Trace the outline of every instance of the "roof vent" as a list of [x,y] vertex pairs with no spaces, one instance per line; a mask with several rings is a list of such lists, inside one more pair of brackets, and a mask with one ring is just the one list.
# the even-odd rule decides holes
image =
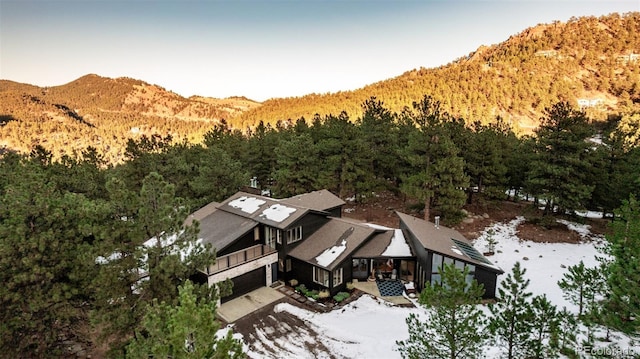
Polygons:
[[439,228],[440,220],[440,216],[435,216],[435,226],[438,230]]

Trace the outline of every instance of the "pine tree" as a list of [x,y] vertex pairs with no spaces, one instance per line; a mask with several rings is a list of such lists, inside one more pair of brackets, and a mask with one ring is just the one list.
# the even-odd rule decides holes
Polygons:
[[131,359],[138,358],[142,359],[153,358],[167,358],[229,359],[244,358],[246,354],[242,353],[242,343],[238,340],[233,338],[230,330],[225,337],[218,338],[217,333],[221,324],[215,319],[216,311],[216,296],[200,300],[194,292],[194,286],[190,281],[186,281],[179,289],[178,301],[176,305],[154,300],[152,305],[147,306],[141,328],[136,334],[135,339],[127,346],[126,357]]
[[528,351],[528,345],[530,337],[530,323],[533,318],[533,313],[530,301],[532,293],[527,291],[530,280],[523,278],[526,272],[526,268],[521,268],[520,263],[516,262],[512,270],[502,282],[498,290],[498,302],[490,307],[492,315],[489,326],[490,331],[496,336],[504,348],[506,356],[509,359],[524,357]]
[[87,304],[92,296],[90,283],[95,270],[91,252],[92,243],[99,241],[102,234],[101,223],[106,215],[104,202],[88,200],[85,196],[60,190],[58,185],[47,176],[46,164],[27,162],[19,166],[19,178],[6,185],[0,193],[0,304],[0,357],[37,357],[62,356],[68,354],[63,341],[76,340],[81,343],[84,337],[78,324],[86,321]]
[[615,217],[612,223],[612,234],[607,236],[608,244],[605,251],[611,258],[606,274],[606,281],[609,288],[607,308],[611,315],[607,322],[608,326],[626,333],[638,333],[640,327],[640,204],[634,196],[630,196],[629,200],[624,202],[623,206],[615,213]]
[[596,268],[589,268],[585,267],[582,259],[579,264],[568,267],[568,271],[564,275],[562,279],[558,282],[558,286],[562,289],[564,297],[572,303],[578,306],[578,317],[582,317],[586,304],[587,306],[586,300],[590,303],[595,300],[595,296],[597,292],[602,286],[602,282],[600,279],[600,271]]
[[406,320],[409,331],[409,340],[397,342],[402,358],[448,358],[452,359],[461,358],[479,358],[482,353],[482,346],[485,340],[485,323],[483,311],[478,307],[484,290],[474,279],[470,284],[465,280],[469,271],[466,267],[463,272],[452,265],[445,265],[443,270],[442,283],[428,286],[422,291],[419,301],[425,308],[427,312],[427,318],[422,322],[415,314],[411,314]]
[[432,206],[442,211],[444,216],[454,223],[458,218],[459,212],[465,201],[465,195],[463,189],[468,186],[468,178],[464,172],[464,160],[459,155],[459,150],[456,146],[445,126],[446,114],[440,113],[440,103],[425,95],[420,103],[414,103],[414,112],[405,115],[411,116],[418,130],[410,133],[409,140],[404,152],[407,161],[412,167],[407,178],[403,179],[401,190],[407,194],[415,197],[424,203],[424,220],[430,220],[430,213]]
[[549,214],[558,209],[561,213],[566,210],[571,211],[584,208],[593,190],[593,186],[589,184],[587,178],[590,163],[593,159],[587,140],[593,133],[585,114],[575,110],[567,103],[558,103],[546,110],[546,117],[542,118],[540,126],[536,131],[536,156],[531,164],[527,187],[529,192],[546,200],[545,214]]
[[531,302],[532,318],[530,323],[532,332],[528,345],[529,355],[526,357],[541,359],[551,358],[557,356],[557,343],[553,343],[558,336],[559,327],[556,307],[549,302],[545,295],[534,297]]
[[[103,336],[110,340],[113,353],[120,351],[137,328],[144,313],[145,305],[151,303],[154,299],[175,305],[178,286],[213,262],[216,255],[212,249],[197,242],[198,222],[186,225],[185,220],[189,212],[182,199],[175,197],[175,187],[168,183],[157,173],[151,173],[145,179],[140,193],[135,193],[127,189],[124,182],[114,177],[107,185],[111,195],[112,221],[109,231],[110,240],[101,245],[101,254],[96,261],[99,265],[99,275],[95,277],[96,297],[96,309],[94,313],[94,319],[103,332]],[[204,294],[216,289],[203,286],[197,292]]]

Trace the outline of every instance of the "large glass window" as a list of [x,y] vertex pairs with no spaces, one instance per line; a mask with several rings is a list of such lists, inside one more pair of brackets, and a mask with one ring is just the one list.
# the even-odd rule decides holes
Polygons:
[[475,277],[475,266],[466,262],[458,260],[435,253],[433,253],[432,262],[431,284],[440,284],[442,279],[441,275],[444,265],[454,265],[457,270],[463,271],[466,265],[469,271],[465,279],[468,284],[472,282]]
[[330,272],[321,268],[317,267],[314,267],[313,276],[313,280],[316,284],[317,283],[326,287],[329,287],[329,282]]
[[287,231],[287,244],[295,242],[302,240],[303,237],[302,226],[298,226]]
[[281,244],[282,242],[281,238],[282,232],[281,230],[275,228],[269,227],[265,227],[265,241],[266,245],[270,247],[275,249],[276,247],[276,243]]
[[343,268],[339,268],[333,271],[333,287],[335,287],[343,283]]

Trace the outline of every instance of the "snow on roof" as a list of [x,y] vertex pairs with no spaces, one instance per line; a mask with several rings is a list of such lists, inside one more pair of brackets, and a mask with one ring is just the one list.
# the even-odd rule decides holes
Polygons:
[[337,246],[337,245],[327,249],[322,253],[315,258],[319,266],[327,267],[330,266],[332,262],[336,260],[346,249],[347,240],[342,240],[341,245]]
[[392,230],[392,228],[386,227],[381,225],[370,223],[363,223],[367,226],[371,228],[382,230]]
[[253,197],[242,196],[228,203],[229,206],[240,209],[244,212],[251,214],[258,210],[260,206],[266,203],[266,201]]
[[451,249],[453,252],[458,254],[459,255],[463,255],[463,253],[454,245],[452,245]]
[[382,254],[383,256],[396,257],[407,257],[412,256],[411,250],[405,239],[405,238],[401,229],[394,229],[394,235],[391,240],[391,242],[384,252]]
[[281,222],[288,218],[292,213],[296,211],[296,209],[279,204],[275,204],[264,210],[260,216],[272,221],[277,222]]

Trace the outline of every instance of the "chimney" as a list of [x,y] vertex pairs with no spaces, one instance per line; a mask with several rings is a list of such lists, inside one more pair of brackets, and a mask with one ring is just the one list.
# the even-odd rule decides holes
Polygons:
[[440,217],[441,216],[435,216],[435,226],[438,230],[439,229]]

